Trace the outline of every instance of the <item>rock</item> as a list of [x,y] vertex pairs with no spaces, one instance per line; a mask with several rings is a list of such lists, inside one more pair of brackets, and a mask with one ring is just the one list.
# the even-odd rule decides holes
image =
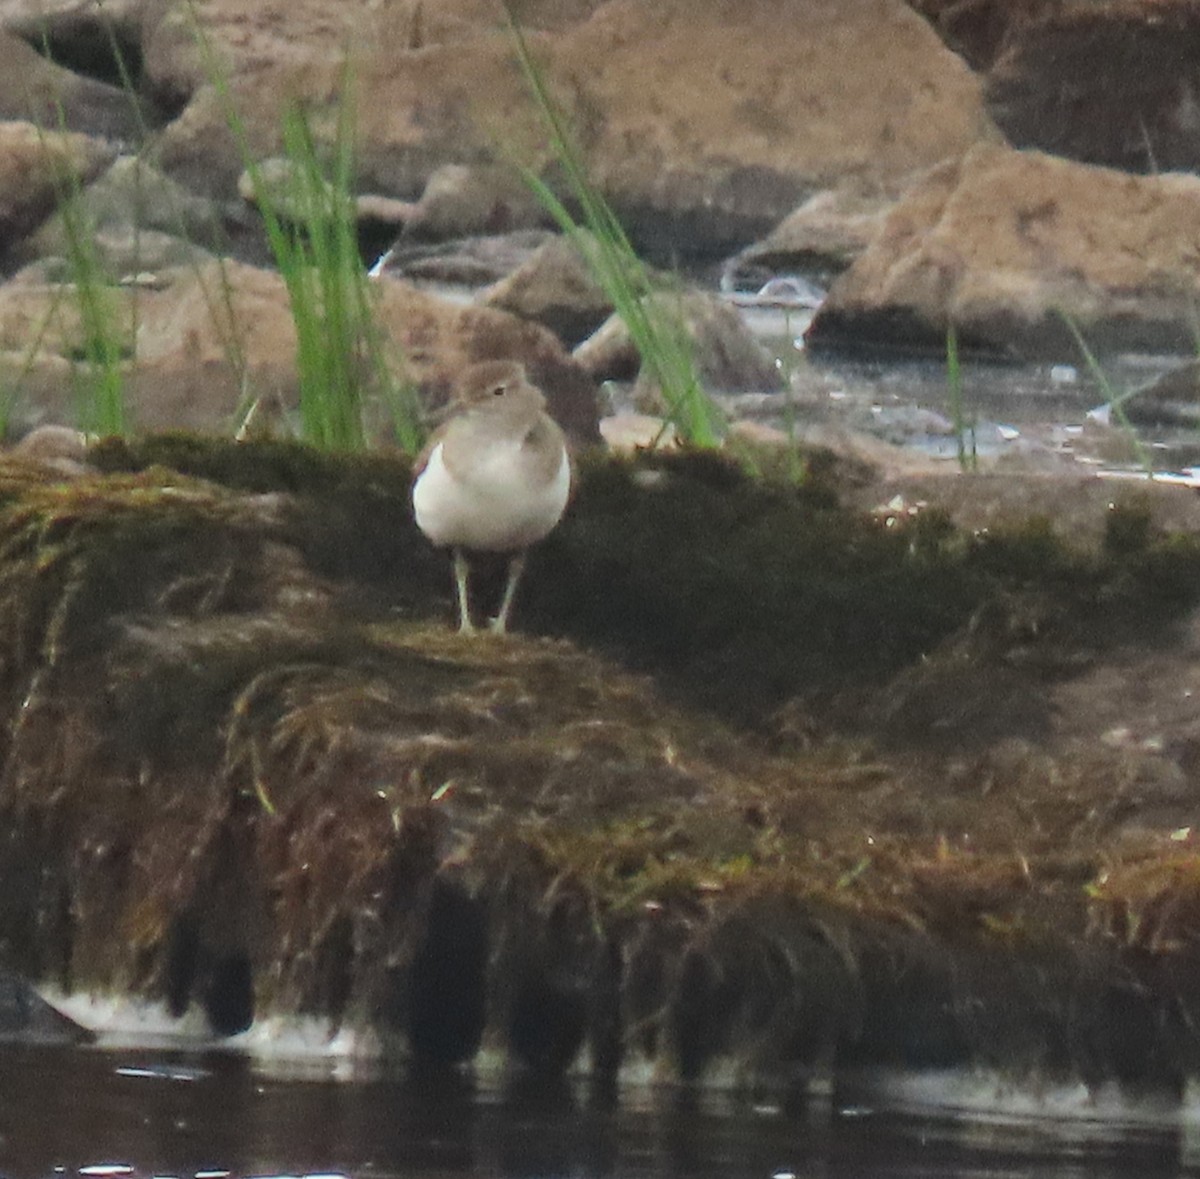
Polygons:
[[94,1035],[55,1009],[39,996],[29,981],[6,968],[0,968],[0,1041],[41,1044],[76,1045],[94,1042]]
[[27,1032],[29,985],[56,987],[72,1011],[159,1001],[189,1030],[255,1053],[302,1017],[329,1053],[378,1054],[423,1076],[448,1064],[563,1077],[586,1069],[609,1088],[631,1074],[696,1085],[735,1084],[785,1101],[815,1074],[823,1092],[896,1081],[899,1060],[920,1079],[993,1075],[1011,1107],[1013,1076],[1072,1084],[1085,1096],[1186,1117],[1180,1094],[1200,1071],[1188,1034],[1195,1021],[1197,696],[1200,692],[1200,499],[1151,485],[1124,502],[1101,480],[913,479],[864,510],[839,508],[829,486],[750,478],[725,456],[677,451],[583,464],[573,508],[531,562],[518,636],[474,643],[450,633],[447,561],[421,538],[409,513],[410,464],[393,455],[332,456],[282,442],[245,443],[177,436],[96,444],[85,488],[24,464],[0,463],[4,628],[0,628],[0,725],[10,735],[0,790],[0,937],[10,957],[0,978],[0,1031]]
[[144,286],[168,285],[169,280],[162,276],[168,271],[201,265],[212,258],[212,254],[189,239],[162,232],[131,227],[96,232],[93,241],[97,261],[107,276],[122,284],[134,283]]
[[11,243],[45,219],[73,186],[85,184],[112,162],[116,151],[101,140],[81,134],[42,130],[27,121],[0,122],[0,242]]
[[73,71],[44,57],[30,44],[8,32],[0,32],[0,119],[29,120],[44,129],[64,129],[104,138],[120,144],[135,144],[141,141],[145,129],[158,123],[156,114],[120,85],[106,83]]
[[0,5],[0,22],[7,33],[14,34],[37,48],[47,41],[53,59],[82,73],[85,66],[93,76],[103,75],[117,81],[119,72],[109,59],[113,51],[112,42],[125,54],[132,73],[144,28],[155,21],[165,6],[161,0],[103,0],[102,5],[90,0],[1,0]]
[[[289,413],[297,408],[296,337],[287,289],[279,274],[225,259],[162,274],[168,285],[101,286],[99,290],[126,361],[125,384],[132,419],[140,429],[189,429],[230,433],[237,410],[251,398],[278,400]],[[458,305],[391,279],[380,279],[374,289],[378,324],[394,345],[387,356],[399,378],[414,381],[429,408],[441,407],[462,368],[478,360],[505,357],[521,360],[547,393],[552,411],[576,442],[598,439],[595,385],[548,330],[497,310]],[[0,286],[0,374],[18,381],[23,394],[17,420],[30,424],[71,421],[80,359],[87,355],[87,333],[72,286],[43,281],[38,267]],[[376,438],[388,435],[390,420],[383,406],[368,409],[368,431]]]
[[[651,296],[668,318],[682,315],[691,343],[693,357],[704,388],[710,391],[780,391],[783,387],[782,375],[764,346],[751,334],[736,311],[715,294],[692,290],[683,293],[659,292]],[[657,398],[625,323],[615,312],[594,334],[577,347],[572,355],[598,381],[638,378],[638,402]]]
[[764,238],[743,250],[726,264],[725,274],[738,285],[760,286],[774,274],[791,271],[814,272],[826,278],[845,269],[864,251],[881,227],[896,200],[882,194],[868,195],[845,189],[821,191],[791,213]]
[[834,284],[805,337],[812,347],[880,347],[943,353],[948,323],[957,325],[960,344],[999,354],[1074,360],[1079,351],[1061,315],[1067,315],[1096,350],[1190,351],[1194,348],[1193,310],[1200,287],[1200,178],[1175,174],[1143,178],[1045,156],[985,144],[932,170],[897,206],[868,250]]
[[58,425],[44,425],[35,428],[23,437],[12,450],[13,454],[20,459],[41,465],[71,477],[83,474],[87,468],[87,436],[81,431]]
[[1194,429],[1200,425],[1200,360],[1193,359],[1182,364],[1134,391],[1123,402],[1123,409],[1128,421],[1136,425],[1146,425],[1154,427],[1173,426]]
[[[359,62],[371,54],[401,58],[437,47],[458,45],[495,33],[498,13],[492,0],[439,0],[434,4],[406,1],[386,4],[358,3],[335,7],[317,0],[291,0],[283,5],[276,0],[210,0],[194,11],[235,81],[246,71],[276,73],[328,60],[330,45],[349,46]],[[188,9],[172,5],[146,22],[142,45],[147,79],[154,92],[183,104],[211,83],[209,67],[198,47]],[[582,5],[551,0],[541,7],[561,8],[569,22],[580,18]],[[545,21],[549,28],[558,23],[552,19]]]
[[315,201],[326,207],[334,198],[334,186],[323,178],[314,193],[300,191],[301,182],[307,183],[306,169],[288,157],[271,157],[256,162],[253,173],[250,169],[243,170],[238,179],[237,191],[242,200],[262,209],[264,190],[269,202],[269,206],[279,218],[298,223],[306,220]]
[[[70,30],[85,27],[90,31],[95,29],[98,19],[95,4],[90,0],[3,0],[0,4],[0,21],[6,30],[30,39],[46,31],[53,41],[68,38]],[[105,0],[100,17],[110,22],[116,31],[139,25],[148,9],[154,6],[156,0]]]
[[1086,162],[1149,173],[1200,167],[1200,88],[1194,66],[1200,51],[1200,12],[1191,0],[1157,0],[1152,4],[1121,0],[1100,5],[1078,2],[1046,6],[1036,19],[1020,22],[1010,34],[987,76],[985,94],[991,114],[1014,146],[1036,148]]
[[[98,231],[90,239],[90,263],[95,263],[99,280],[105,284],[160,289],[170,284],[174,277],[171,272],[210,260],[213,255],[184,239],[155,231],[132,228],[118,228]],[[47,255],[23,267],[18,273],[22,281],[40,281],[53,284],[72,284],[76,278],[78,263],[63,253]]]
[[[91,227],[98,260],[110,278],[198,262],[229,244],[226,221],[212,200],[192,195],[136,156],[123,156],[83,190],[75,208],[75,216]],[[67,258],[71,249],[62,214],[55,214],[17,248],[17,256],[26,259],[50,256]]]
[[[257,186],[264,188],[269,195],[269,209],[279,220],[294,225],[307,225],[314,216],[336,209],[337,190],[323,171],[314,177],[305,177],[306,169],[291,158],[277,156],[258,161],[254,169],[244,169],[238,180],[238,195],[255,216],[265,215]],[[360,252],[367,258],[380,251],[410,227],[417,216],[418,203],[389,197],[376,193],[356,194],[350,193],[344,215],[353,219]],[[242,250],[243,260],[258,262],[252,253]],[[312,188],[308,187],[314,179],[318,183]]]
[[[272,157],[256,162],[254,170],[244,169],[237,181],[238,196],[246,203],[261,208],[259,185],[268,193],[271,209],[280,219],[302,224],[312,215],[314,201],[318,208],[332,208],[336,193],[335,185],[322,173],[316,191],[308,194],[301,187],[309,182],[304,167],[289,157]],[[374,194],[350,195],[350,203],[356,221],[370,223],[378,230],[387,226],[397,233],[411,225],[418,216],[419,204]]]
[[438,240],[479,235],[495,235],[544,225],[550,218],[512,167],[501,165],[473,165],[446,164],[436,169],[430,177],[406,227],[407,237],[417,240]]
[[[637,240],[672,248],[703,243],[710,249],[760,236],[832,175],[851,175],[895,193],[913,173],[996,132],[981,105],[976,79],[907,5],[867,0],[744,3],[732,20],[728,7],[716,2],[614,0],[561,45],[562,68],[582,81],[585,109],[602,114],[588,157],[594,175],[614,202]],[[888,87],[879,86],[879,62],[887,61]],[[804,30],[798,37],[779,35],[790,28]]]
[[[738,7],[735,19],[720,0],[609,0],[587,20],[534,35],[535,50],[571,124],[579,127],[589,172],[639,242],[669,254],[726,251],[770,229],[806,195],[834,175],[853,173],[863,182],[895,193],[913,173],[995,131],[982,106],[978,81],[901,0],[753,0]],[[461,229],[461,183],[493,166],[499,135],[504,151],[541,168],[549,164],[543,128],[512,61],[513,46],[491,17],[458,36],[413,38],[397,5],[337,12],[311,2],[291,5],[280,33],[250,5],[215,0],[202,9],[207,29],[231,63],[231,87],[256,156],[278,154],[280,112],[287,95],[307,95],[319,140],[331,138],[341,69],[327,51],[349,34],[354,53],[360,149],[359,189],[410,200],[442,166],[467,167],[469,173],[452,172],[451,224]],[[190,96],[186,109],[160,136],[160,159],[169,173],[204,191],[230,193],[244,166],[218,97],[196,66],[194,50],[167,16],[146,43],[147,70],[158,85]],[[512,188],[498,200],[491,178],[469,206],[475,225],[524,224],[525,197]],[[445,232],[430,192],[424,232]],[[780,37],[780,28],[803,26],[803,38]],[[888,62],[888,87],[878,86],[881,60]]]
[[653,447],[669,447],[677,444],[677,431],[674,425],[660,417],[629,412],[624,412],[601,418],[599,425],[600,433],[607,447],[612,451],[628,453]]
[[551,330],[569,347],[577,345],[601,325],[613,310],[611,300],[593,277],[578,248],[569,238],[556,236],[540,247],[514,271],[480,294],[479,300],[483,305],[495,307],[542,324]]
[[[835,457],[840,466],[844,483],[857,487],[869,485],[875,487],[890,479],[940,474],[946,470],[946,462],[917,449],[894,444],[876,435],[843,423],[829,424],[803,422],[797,429],[797,437],[808,450],[819,449]],[[874,509],[879,505],[872,503],[864,506]]]
[[415,203],[372,193],[366,193],[355,196],[355,210],[361,232],[370,232],[374,236],[381,236],[385,234],[396,235],[413,219],[416,207]]
[[[138,365],[134,378],[139,421],[145,426],[217,429],[228,423],[246,391],[276,395],[289,410],[298,400],[294,363],[295,331],[285,286],[278,274],[227,261],[181,277],[169,291],[147,295],[142,306],[138,337]],[[382,278],[376,287],[378,323],[395,343],[399,375],[416,382],[433,408],[443,403],[462,368],[478,360],[507,356],[525,362],[531,376],[547,391],[551,412],[576,439],[596,438],[595,388],[548,331],[499,311],[461,306],[422,292],[401,281]],[[233,339],[245,367],[242,375],[230,358]],[[233,311],[232,322],[223,310],[226,298]]]
[[[45,281],[39,266],[20,272],[0,287],[0,352],[23,356],[31,362],[51,357],[66,361],[78,360],[87,355],[88,326],[81,308],[79,292],[71,282]],[[110,285],[96,284],[97,301],[124,354],[133,355],[136,294],[130,290]]]
[[727,441],[743,442],[755,447],[770,448],[782,448],[795,445],[795,439],[789,436],[787,432],[777,427],[750,420],[741,420],[731,424]]

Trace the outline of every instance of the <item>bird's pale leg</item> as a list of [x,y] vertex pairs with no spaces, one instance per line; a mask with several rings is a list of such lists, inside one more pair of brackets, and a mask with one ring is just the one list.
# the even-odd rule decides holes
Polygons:
[[506,634],[508,619],[515,597],[517,587],[525,565],[525,553],[519,553],[511,557],[508,568],[508,576],[499,611],[495,618],[490,622],[490,629],[496,634]]
[[453,565],[456,587],[460,621],[459,632],[463,634],[474,634],[476,629],[471,621],[468,580],[469,574],[469,566],[463,550],[456,548],[453,552]]

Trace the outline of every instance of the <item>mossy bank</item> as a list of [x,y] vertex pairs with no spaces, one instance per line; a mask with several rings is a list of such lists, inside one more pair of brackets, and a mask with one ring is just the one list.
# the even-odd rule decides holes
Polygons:
[[[1199,630],[1200,540],[1152,498],[1064,490],[1091,530],[1016,511],[979,529],[938,508],[868,510],[849,473],[819,465],[803,488],[701,454],[586,461],[567,521],[533,556],[512,638],[467,640],[451,632],[448,563],[422,540],[409,515],[407,462],[387,455],[337,459],[284,443],[234,444],[177,436],[93,447],[95,473],[69,480],[15,462],[0,468],[0,942],[5,967],[58,992],[112,992],[203,1012],[215,1036],[234,1034],[266,1015],[311,1015],[356,1031],[384,1055],[444,1065],[493,1050],[518,1067],[791,1085],[877,1067],[991,1066],[1005,1073],[1176,1092],[1198,1069],[1200,870],[1192,830],[1200,733],[1189,703]],[[987,481],[958,480],[955,495],[985,495]]]

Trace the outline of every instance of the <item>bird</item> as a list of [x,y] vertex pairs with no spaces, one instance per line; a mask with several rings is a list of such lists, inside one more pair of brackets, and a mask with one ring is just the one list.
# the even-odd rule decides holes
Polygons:
[[414,465],[412,504],[417,527],[437,547],[451,549],[461,634],[477,634],[470,612],[468,552],[508,553],[507,580],[498,612],[488,625],[492,633],[505,634],[528,548],[548,535],[563,516],[571,490],[572,464],[562,430],[547,413],[544,393],[528,379],[523,365],[510,359],[474,363],[461,376],[451,406],[451,414],[429,439]]

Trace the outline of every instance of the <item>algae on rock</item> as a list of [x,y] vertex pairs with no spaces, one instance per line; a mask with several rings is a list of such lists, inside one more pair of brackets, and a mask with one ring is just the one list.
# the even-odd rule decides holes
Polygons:
[[[977,536],[932,510],[899,527],[839,506],[833,485],[752,480],[715,455],[587,461],[569,518],[533,557],[519,637],[465,642],[449,630],[449,576],[409,519],[407,462],[387,456],[328,457],[291,443],[227,443],[176,436],[95,446],[90,460],[106,472],[64,482],[16,463],[0,467],[0,742],[0,943],[6,963],[40,984],[160,999],[177,1014],[198,1003],[219,1035],[267,1014],[312,1014],[361,1032],[383,1052],[461,1062],[488,1045],[537,1070],[560,1071],[582,1056],[601,1074],[642,1059],[664,1076],[701,1079],[732,1067],[741,1081],[791,1084],[846,1068],[967,1064],[1172,1086],[1194,1069],[1190,858],[1123,835],[1118,820],[1133,805],[1129,758],[1066,759],[1034,745],[996,760],[1051,692],[1132,639],[1160,642],[1187,619],[1200,591],[1200,549],[1193,535],[1160,533],[1136,508],[1112,514],[1105,544],[1070,547],[1035,520]],[[975,744],[954,724],[1002,681],[1020,702]]]

